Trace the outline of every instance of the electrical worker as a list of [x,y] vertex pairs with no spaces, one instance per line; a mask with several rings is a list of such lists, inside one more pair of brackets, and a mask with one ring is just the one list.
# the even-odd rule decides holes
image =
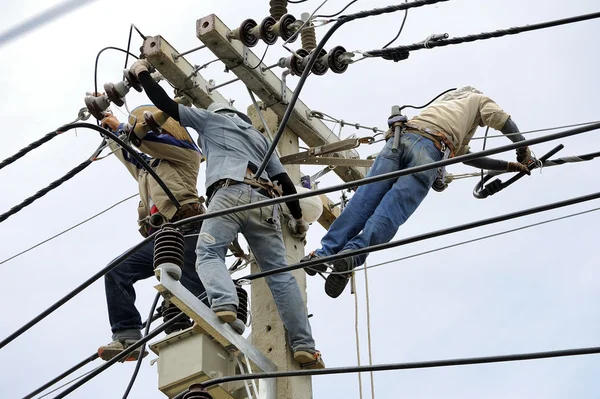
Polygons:
[[[473,87],[466,86],[446,94],[416,116],[401,125],[403,129],[398,148],[394,150],[394,124],[399,123],[390,118],[391,127],[386,136],[387,142],[368,173],[369,177],[439,161],[446,158],[469,153],[468,145],[478,126],[487,126],[503,132],[513,143],[524,140],[515,123],[496,103]],[[321,241],[321,247],[305,256],[301,262],[389,242],[403,223],[412,215],[432,187],[437,191],[443,191],[446,185],[443,181],[443,175],[436,168],[396,178],[360,186],[341,214],[333,223]],[[343,292],[351,275],[351,270],[365,263],[368,253],[338,260],[332,262],[334,273],[327,276],[325,290],[330,297],[336,298]],[[480,158],[464,164],[483,169],[530,173],[525,165],[531,161],[531,154],[527,146],[516,150],[518,163],[488,158]],[[322,263],[304,269],[310,275],[326,271],[328,264]]]
[[[138,209],[140,232],[145,238],[154,232],[167,222],[173,222],[204,213],[204,208],[199,201],[196,185],[202,154],[185,128],[171,118],[163,126],[160,135],[150,130],[143,138],[135,137],[131,141],[144,153],[140,154],[155,171],[182,206],[178,209],[159,185],[135,159],[112,140],[107,140],[110,148],[138,182],[139,187],[140,201]],[[98,349],[99,356],[107,361],[118,355],[128,346],[141,338],[142,320],[135,306],[136,293],[133,286],[136,281],[154,276],[153,259],[154,241],[147,243],[105,275],[105,286],[110,324],[113,334],[111,343]],[[204,295],[205,290],[195,271],[195,243],[200,226],[198,224],[185,226],[185,260],[181,278],[181,283],[196,296]],[[114,115],[108,115],[101,122],[103,126],[118,134],[123,134],[124,124],[120,123]],[[143,115],[144,111],[153,112],[158,110],[152,106],[142,106],[133,110],[129,123],[143,123],[144,119]],[[137,348],[126,361],[136,360],[141,352]]]
[[[258,202],[278,195],[278,182],[284,195],[296,194],[296,188],[276,155],[272,155],[263,174],[255,179],[254,174],[264,159],[270,145],[269,141],[253,127],[248,116],[227,104],[213,102],[207,110],[188,107],[175,103],[151,77],[148,71],[150,64],[145,60],[138,60],[129,69],[140,81],[147,95],[156,106],[184,126],[195,128],[199,135],[199,143],[207,158],[206,182],[209,214],[240,205]],[[236,319],[236,310],[239,302],[234,284],[227,271],[224,259],[226,248],[239,232],[243,233],[253,252],[259,267],[263,270],[274,270],[286,266],[286,253],[281,231],[280,206],[263,207],[207,219],[203,223],[197,245],[196,269],[207,291],[211,308],[222,321],[229,322]],[[286,330],[295,360],[303,368],[324,368],[320,353],[316,350],[304,303],[295,277],[289,271],[265,277]],[[295,200],[287,203],[294,220],[290,226],[294,238],[304,241],[309,225],[302,217],[299,201]]]

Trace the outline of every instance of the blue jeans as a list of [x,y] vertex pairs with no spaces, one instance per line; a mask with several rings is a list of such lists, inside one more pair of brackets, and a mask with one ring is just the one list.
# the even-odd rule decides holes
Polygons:
[[[436,168],[429,170],[379,182],[360,186],[341,214],[333,223],[321,241],[321,248],[315,251],[316,255],[322,257],[336,254],[343,250],[355,250],[378,244],[390,242],[399,228],[412,214],[426,196],[437,175]],[[406,132],[401,138],[400,145],[396,153],[392,152],[393,139],[388,140],[369,172],[368,177],[435,162],[443,159],[443,154],[437,149],[432,141],[422,136]],[[353,257],[354,267],[361,265],[365,262],[368,255],[364,254]]]
[[[274,223],[266,220],[274,216],[274,205],[262,208],[258,208],[208,219],[204,221],[198,238],[196,268],[198,273],[206,288],[212,310],[225,309],[232,306],[237,307],[239,302],[234,284],[225,265],[225,257],[228,246],[236,237],[239,232],[243,234],[252,249],[258,265],[263,271],[278,269],[287,265],[285,248],[282,236],[280,220],[276,217]],[[304,303],[295,277],[289,271],[265,277],[281,319],[288,332],[290,343],[293,350],[314,350],[315,346]],[[208,207],[208,213],[269,199],[247,184],[236,184],[231,186],[219,188],[214,194]]]
[[[109,319],[114,336],[121,336],[134,339],[142,327],[142,321],[140,315],[135,306],[136,294],[133,285],[137,281],[154,276],[153,260],[154,240],[142,246],[139,250],[127,258],[120,264],[105,275],[105,287],[108,307]],[[181,281],[184,286],[197,297],[206,292],[195,270],[195,263],[196,259],[195,248],[198,229],[185,232],[185,259]]]

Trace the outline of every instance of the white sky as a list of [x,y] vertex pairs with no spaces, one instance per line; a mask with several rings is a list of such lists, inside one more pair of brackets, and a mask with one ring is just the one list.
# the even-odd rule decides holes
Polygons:
[[[373,363],[389,363],[597,346],[600,327],[597,304],[600,299],[596,254],[598,214],[591,214],[378,268],[369,272]],[[392,105],[421,104],[447,88],[471,84],[501,104],[523,131],[565,124],[598,120],[598,56],[594,50],[600,22],[588,22],[487,41],[414,52],[408,60],[398,63],[373,58],[351,66],[344,75],[310,76],[300,98],[310,107],[354,123],[383,127]],[[4,159],[41,136],[76,117],[86,91],[92,91],[95,53],[105,46],[125,47],[131,21],[146,35],[162,34],[180,52],[198,46],[194,21],[214,12],[232,29],[249,16],[259,21],[268,14],[268,1],[103,1],[98,1],[0,47],[0,112],[4,125],[0,159]],[[0,338],[9,335],[141,239],[136,228],[136,200],[132,200],[72,232],[0,266],[3,307]],[[597,398],[600,394],[598,371],[600,356],[587,356],[515,363],[375,373],[376,398]],[[3,398],[20,398],[110,342],[103,283],[99,281],[25,334],[0,351],[0,390]],[[539,171],[487,200],[475,200],[471,194],[475,179],[455,182],[442,194],[432,192],[398,233],[396,239],[593,192],[595,161]],[[94,165],[0,225],[0,261],[136,192],[137,184],[113,156]],[[412,43],[438,32],[458,36],[597,11],[596,0],[561,1],[551,0],[455,0],[410,11],[399,45]],[[96,132],[80,130],[59,137],[1,171],[0,212],[4,212],[85,160],[100,142]],[[329,367],[356,365],[353,297],[347,291],[335,301],[324,294],[321,278],[309,279],[309,311],[316,341]],[[350,50],[379,48],[394,36],[404,14],[398,13],[357,21],[341,28],[325,46],[343,45]],[[368,260],[369,265],[596,206],[590,203],[374,254]],[[114,398],[122,395],[135,364],[118,364],[74,392],[72,398]],[[358,398],[357,375],[314,377],[314,398]],[[1,2],[2,31],[51,6],[48,1]],[[161,398],[155,369],[145,360],[130,398]],[[566,147],[559,155],[578,155],[600,150],[597,131],[560,141]],[[122,53],[106,52],[99,61],[98,84],[120,79],[124,58]],[[357,273],[362,360],[367,360],[364,273]],[[137,284],[138,308],[145,319],[155,292],[153,278]],[[244,86],[237,82],[219,91],[243,111],[250,103]],[[217,62],[201,73],[219,83],[231,79]],[[307,249],[316,249],[325,230],[313,224]],[[385,6],[384,0],[358,1],[349,11]],[[207,49],[186,57],[196,65],[214,59]],[[318,6],[317,0],[288,7],[297,16]],[[265,63],[269,65],[285,54],[279,43],[268,52]],[[330,0],[322,12],[335,12],[347,2]],[[133,106],[149,102],[143,94],[134,93],[128,101]],[[533,149],[540,156],[558,143],[545,143]],[[380,151],[381,144],[359,150],[362,156]],[[461,165],[449,168],[450,174],[475,171]],[[341,182],[330,173],[320,187]],[[507,144],[507,139],[492,139],[487,148]],[[135,34],[132,48],[136,52],[142,42]],[[363,377],[365,397],[369,397],[367,374]],[[356,131],[348,126],[341,131],[344,137]],[[506,153],[503,159],[514,159],[514,153]],[[198,187],[205,185],[203,170]],[[302,168],[308,174],[319,168]],[[292,88],[298,78],[288,78]],[[338,202],[339,192],[329,196]],[[261,55],[262,44],[253,50]],[[322,38],[325,27],[316,32]],[[471,146],[478,150],[481,140]]]

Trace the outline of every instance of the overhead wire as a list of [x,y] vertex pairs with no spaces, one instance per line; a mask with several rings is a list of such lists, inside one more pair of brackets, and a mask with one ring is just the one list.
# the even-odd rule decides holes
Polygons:
[[[373,365],[372,352],[371,327],[370,316],[370,301],[369,288],[368,273],[366,269],[364,274],[365,280],[365,292],[366,314],[366,322],[368,351],[369,365]],[[374,376],[372,370],[370,373],[371,399],[375,399],[375,389]],[[366,260],[365,262],[365,268],[367,265]]]
[[48,142],[62,133],[63,132],[57,131],[52,132],[48,133],[41,138],[31,143],[27,146],[20,150],[16,153],[0,162],[0,169],[1,169],[21,158],[34,149],[39,147],[44,144]]
[[[408,13],[408,8],[405,12],[404,17],[398,32],[394,38],[382,47],[382,48],[386,48],[388,47],[394,42],[398,39],[402,32],[406,22]],[[408,2],[408,0],[405,0],[405,2]]]
[[[352,291],[354,297],[355,315],[355,339],[356,347],[357,365],[360,366],[361,364],[360,343],[359,332],[359,309],[358,294],[356,288],[356,279],[354,274],[351,279]],[[359,399],[363,399],[363,392],[362,377],[361,373],[357,373],[359,394]]]
[[434,40],[430,38],[422,42],[406,45],[372,50],[365,52],[361,52],[362,55],[368,57],[381,57],[389,60],[398,61],[406,59],[411,51],[439,47],[495,38],[553,27],[600,18],[600,12],[596,12],[587,14],[523,26],[514,27],[488,32],[484,32],[460,37],[448,38],[438,38]]
[[353,4],[357,2],[359,0],[352,0],[343,8],[339,11],[333,14],[327,15],[316,15],[315,18],[330,18],[335,17],[342,13],[343,12]]
[[26,253],[56,238],[86,223],[103,214],[117,206],[129,200],[138,196],[138,194],[134,194],[123,199],[117,202],[105,209],[62,231],[32,246],[24,250],[1,261],[0,260],[0,265],[1,265]]
[[[440,167],[472,160],[477,158],[515,149],[521,146],[528,146],[575,135],[600,128],[600,123],[597,123],[518,142],[479,152],[467,154],[428,164],[370,177],[304,193],[300,193],[233,207],[226,209],[184,219],[173,223],[175,227],[223,215],[276,204],[355,187],[366,184],[390,179]],[[0,349],[12,341],[53,312],[84,289],[120,263],[143,245],[153,239],[155,232],[114,260],[108,265],[50,307],[2,341],[0,343]],[[416,241],[492,223],[496,220],[500,221],[509,219],[590,200],[600,197],[600,192],[559,202],[469,224],[443,230],[411,238]],[[385,249],[411,242],[405,239],[404,242],[381,245],[339,255],[333,255],[324,260],[331,261],[372,251]],[[274,271],[258,273],[238,280],[262,278],[269,275],[311,266],[318,264],[320,260],[280,268]],[[96,128],[96,125],[84,124],[71,124],[75,127],[79,126]]]

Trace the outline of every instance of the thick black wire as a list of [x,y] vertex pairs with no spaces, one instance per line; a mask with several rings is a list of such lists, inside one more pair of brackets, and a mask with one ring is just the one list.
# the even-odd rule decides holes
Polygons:
[[100,357],[96,352],[64,372],[50,381],[23,397],[22,399],[30,399],[39,393],[76,371],[82,367],[95,360]]
[[243,280],[248,281],[269,276],[275,274],[313,266],[324,263],[330,263],[336,260],[348,258],[353,256],[375,252],[442,236],[471,229],[522,217],[589,201],[593,200],[600,199],[600,192],[594,193],[548,204],[509,213],[459,225],[422,234],[387,243],[374,245],[356,250],[295,264],[272,270],[251,274],[240,278],[235,281]]
[[592,19],[600,18],[600,12],[596,12],[557,20],[511,28],[490,32],[486,32],[459,37],[428,41],[390,48],[371,50],[363,54],[366,56],[377,57],[381,57],[392,60],[394,56],[400,56],[409,52],[427,48],[442,47],[444,46],[494,38],[547,28],[584,21]]
[[187,317],[185,313],[182,312],[169,321],[162,324],[141,339],[127,347],[124,351],[90,373],[71,386],[54,397],[54,399],[58,399],[63,398],[72,392],[113,365],[125,359],[137,349],[180,320],[185,317]]
[[[146,346],[145,342],[140,349],[140,354],[138,357],[135,368],[129,383],[123,395],[122,399],[126,399],[128,396],[131,390],[139,372],[143,358],[143,354]],[[153,302],[147,321],[145,328],[144,335],[145,337],[149,334],[151,323],[154,313],[154,311],[158,303],[158,301],[161,297],[161,293],[157,293]]]
[[[552,351],[534,352],[515,354],[480,357],[448,359],[416,362],[372,365],[331,368],[307,370],[299,370],[266,372],[247,374],[240,374],[212,379],[201,383],[204,388],[206,388],[220,384],[231,382],[256,379],[288,377],[309,376],[381,371],[416,369],[455,366],[481,364],[530,360],[596,354],[600,353],[600,347],[587,347]],[[175,396],[173,399],[181,399],[187,390]]]
[[61,185],[75,176],[89,166],[104,147],[105,141],[103,139],[101,144],[91,157],[79,165],[68,172],[62,177],[54,181],[44,188],[40,190],[33,195],[27,198],[17,205],[16,205],[6,212],[0,215],[0,223],[7,219],[9,217],[17,213],[26,207]]
[[316,48],[309,59],[290,100],[285,113],[280,123],[276,134],[264,158],[255,175],[260,176],[263,172],[281,137],[295,107],[297,100],[309,74],[317,59],[317,55],[323,50],[324,46],[336,30],[346,23],[357,19],[394,12],[427,5],[448,1],[449,0],[417,0],[412,2],[408,3],[380,8],[342,16],[338,18],[335,24],[330,28],[319,42]]
[[55,131],[47,134],[38,140],[33,142],[16,153],[8,158],[7,158],[0,163],[0,169],[1,169],[10,164],[14,162],[25,155],[29,152],[54,138],[62,132]]
[[297,1],[291,0],[286,1],[291,4],[298,4],[303,3],[309,0],[295,0]]
[[111,49],[109,50],[114,50],[122,52],[127,54],[137,59],[139,59],[140,58],[126,50],[112,46],[108,46],[100,50],[97,55],[95,60],[94,75],[94,93],[95,93],[99,94],[98,90],[97,79],[98,63],[100,55],[105,51]]
[[259,67],[263,62],[270,46],[271,45],[267,45],[263,54],[260,60],[256,66],[248,68],[251,70],[253,70]]
[[132,38],[133,29],[134,25],[132,24],[131,24],[128,37],[128,42],[126,50],[124,66],[124,69],[127,69],[128,59],[129,53],[130,55],[130,50]]
[[329,15],[316,15],[315,18],[328,18],[335,17],[343,12],[349,7],[353,4],[357,2],[359,0],[354,0],[350,2],[345,6],[345,7],[336,13]]
[[[485,132],[482,148],[482,150],[485,150],[486,146],[489,129],[489,126],[487,126]],[[483,187],[485,182],[484,181],[484,169],[481,169],[481,187]]]
[[80,128],[88,128],[94,130],[116,142],[134,158],[138,161],[143,168],[153,177],[167,195],[172,203],[179,209],[181,205],[163,181],[144,159],[141,155],[128,144],[123,141],[115,134],[101,127],[89,123],[77,122],[64,125],[57,130],[65,132],[71,129]]
[[[233,207],[226,210],[213,212],[185,219],[174,223],[175,227],[189,223],[223,215],[276,204],[341,190],[357,186],[385,180],[440,167],[472,160],[485,156],[492,155],[517,148],[524,145],[528,146],[575,135],[600,128],[600,121],[573,129],[515,143],[476,153],[472,153],[429,164],[371,177],[330,187],[273,199],[266,200],[250,204]],[[124,258],[134,252],[147,242],[154,238],[154,233],[116,259],[110,264],[45,311],[0,343],[0,349],[61,306],[74,296],[120,263]],[[321,262],[309,261],[301,264],[305,266],[313,266]],[[328,259],[340,259],[346,256],[336,255]],[[288,270],[281,268],[277,272],[283,272]]]
[[442,92],[436,96],[427,103],[423,105],[419,106],[409,105],[404,105],[399,109],[402,110],[406,108],[421,109],[427,107],[440,97],[445,94],[452,91],[457,90],[457,88],[452,88]]
[[[404,17],[399,30],[395,37],[385,45],[381,48],[386,48],[399,38],[404,28],[408,13],[408,9],[407,11],[406,9]],[[405,3],[409,1],[407,0],[405,0]]]
[[576,128],[513,143],[483,151],[463,155],[414,167],[404,169],[379,175],[377,175],[324,188],[312,190],[304,193],[300,193],[251,203],[192,217],[178,221],[172,224],[178,227],[188,223],[196,222],[211,218],[268,206],[276,204],[315,196],[357,187],[363,185],[396,178],[437,168],[465,162],[511,150],[524,146],[528,146],[562,138],[568,137],[592,130],[600,129],[600,121]]

